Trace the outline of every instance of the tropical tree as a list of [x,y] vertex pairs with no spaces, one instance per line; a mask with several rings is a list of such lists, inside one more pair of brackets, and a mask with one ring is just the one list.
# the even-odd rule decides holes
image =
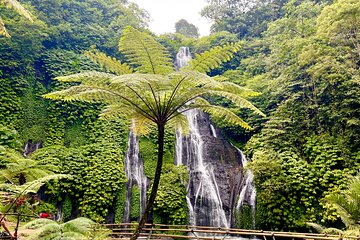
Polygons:
[[195,25],[188,22],[184,19],[181,19],[175,23],[175,32],[178,33],[182,34],[188,37],[197,38],[199,37],[199,33],[198,29]]
[[[0,0],[0,5],[5,5],[6,7],[14,9],[17,13],[23,16],[31,22],[33,22],[33,20],[30,12],[23,7],[17,0]],[[1,17],[0,18],[0,35],[7,37],[11,37],[9,33],[7,31],[4,23]]]
[[145,223],[153,206],[159,184],[164,152],[164,135],[165,127],[171,127],[186,132],[187,126],[187,120],[183,113],[191,109],[200,109],[214,116],[221,118],[246,129],[252,128],[230,109],[213,105],[207,100],[212,96],[221,96],[232,101],[236,107],[247,107],[260,115],[264,114],[243,97],[256,95],[255,92],[226,81],[222,78],[210,77],[205,73],[229,60],[240,48],[241,42],[214,48],[197,56],[178,72],[174,72],[174,67],[166,49],[147,34],[141,32],[131,27],[127,27],[119,43],[119,49],[129,61],[130,65],[124,64],[95,50],[88,51],[86,55],[100,64],[104,70],[113,73],[101,72],[85,72],[68,76],[57,77],[57,80],[64,82],[77,82],[81,83],[66,89],[48,94],[44,97],[51,99],[69,101],[83,101],[93,103],[99,102],[107,105],[101,114],[101,118],[120,118],[128,121],[133,131],[138,134],[146,134],[153,128],[157,129],[157,137],[158,151],[156,171],[147,205],[132,239],[136,239]]
[[85,240],[90,239],[95,240],[99,240],[108,239],[109,231],[97,227],[96,223],[91,220],[86,218],[81,217],[64,223],[59,224],[58,222],[48,219],[40,219],[34,220],[28,223],[23,227],[26,229],[31,229],[35,230],[25,239],[30,240],[48,240],[57,239],[62,240],[68,239]]

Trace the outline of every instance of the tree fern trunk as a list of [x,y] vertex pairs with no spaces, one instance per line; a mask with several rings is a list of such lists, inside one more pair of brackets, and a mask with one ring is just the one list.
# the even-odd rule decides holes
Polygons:
[[153,206],[156,196],[159,184],[161,174],[163,158],[164,150],[164,126],[160,125],[158,125],[158,157],[156,170],[153,183],[151,192],[145,210],[137,227],[134,233],[131,238],[131,240],[135,240],[139,237],[140,233],[146,222],[153,207]]

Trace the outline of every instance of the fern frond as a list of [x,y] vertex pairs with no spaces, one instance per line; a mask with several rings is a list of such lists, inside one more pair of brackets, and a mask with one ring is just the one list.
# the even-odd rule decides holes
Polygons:
[[99,64],[102,69],[108,72],[114,73],[118,75],[126,74],[130,74],[133,72],[132,71],[128,65],[120,62],[116,59],[106,55],[107,54],[103,53],[96,49],[92,49],[84,52],[84,55],[94,62]]
[[29,182],[25,183],[25,184],[20,186],[12,184],[5,184],[7,183],[0,184],[0,190],[16,193],[16,194],[21,193],[25,194],[30,193],[36,193],[40,188],[42,186],[47,182],[51,180],[57,180],[65,178],[71,178],[71,175],[61,174],[54,174]]
[[360,236],[360,225],[358,224],[352,228],[345,231],[344,230],[342,236],[346,237],[351,236]]
[[78,233],[85,234],[94,227],[95,223],[91,220],[87,218],[81,217],[74,219],[63,224],[63,228],[64,232],[74,232]]
[[175,130],[180,131],[181,134],[186,135],[189,133],[189,126],[188,121],[185,115],[181,114],[178,115],[168,121],[167,126]]
[[27,223],[22,227],[25,229],[37,229],[43,226],[48,224],[53,223],[53,220],[45,218],[38,218],[40,219],[36,219]]
[[68,101],[82,101],[92,103],[96,103],[101,102],[109,104],[122,102],[122,98],[115,92],[109,91],[105,85],[103,88],[97,88],[89,86],[83,85],[74,86],[67,89],[50,93],[44,95],[42,96],[48,99]]
[[4,23],[1,17],[0,18],[0,35],[10,38],[11,37],[9,33],[7,31]]
[[120,40],[119,45],[119,50],[128,58],[132,65],[136,67],[136,71],[140,73],[151,73],[156,74],[165,75],[174,71],[172,61],[168,52],[165,47],[158,43],[154,38],[147,34],[139,31],[129,26],[124,31],[124,33]]
[[315,229],[318,233],[322,233],[324,231],[325,227],[319,224],[310,222],[307,222],[306,224],[311,227]]
[[131,115],[135,114],[135,110],[134,107],[121,105],[119,104],[115,104],[113,105],[109,105],[104,108],[100,115],[100,119],[110,120],[112,119],[116,119],[129,120]]
[[183,68],[184,70],[187,69],[195,70],[200,72],[203,73],[209,72],[209,71],[218,67],[223,63],[229,61],[233,56],[240,48],[243,43],[244,42],[239,42],[235,43],[230,43],[226,45],[221,47],[219,46],[213,48],[201,54],[196,54],[194,59],[190,61],[188,66]]
[[44,239],[44,237],[48,236],[55,233],[60,233],[61,231],[61,227],[55,222],[51,220],[50,221],[52,222],[45,222],[43,226],[40,227],[28,237],[27,236],[26,240],[35,240]]
[[6,7],[14,9],[17,13],[23,16],[29,20],[31,22],[33,22],[32,16],[30,12],[23,7],[17,0],[5,0],[7,1],[2,1],[4,2]]
[[134,114],[133,123],[130,128],[136,135],[146,135],[150,133],[156,126],[154,122],[140,114]]
[[339,235],[341,234],[342,236],[343,231],[339,229],[335,228],[326,228],[321,232],[324,234],[334,234]]
[[248,130],[252,130],[252,128],[244,121],[229,109],[218,106],[206,106],[202,107],[198,107],[209,114],[213,117],[224,120],[229,123],[231,123],[239,126],[243,128]]
[[259,96],[261,94],[248,88],[243,87],[231,82],[220,82],[214,90],[217,88],[217,89],[221,91],[225,91],[230,93],[237,94],[238,96],[246,98]]
[[87,71],[85,72],[80,73],[64,76],[57,77],[54,79],[63,82],[92,82],[90,83],[97,82],[104,82],[108,81],[117,75],[102,72],[92,71]]
[[209,91],[210,94],[224,97],[230,100],[237,106],[242,108],[246,108],[250,109],[260,116],[266,117],[267,116],[263,113],[250,102],[247,100],[235,94],[223,91]]
[[212,117],[214,118],[223,120],[229,123],[231,123],[239,126],[243,128],[248,130],[252,130],[252,128],[244,121],[233,112],[230,109],[219,106],[211,105],[209,102],[202,98],[197,98],[194,103],[188,105],[184,107],[184,111],[191,109],[195,109],[197,108],[202,110],[207,113]]
[[145,86],[149,84],[154,84],[159,81],[160,81],[165,78],[161,75],[151,74],[140,74],[134,73],[136,74],[128,74],[114,77],[111,81],[111,86],[116,87],[119,89],[127,85],[134,86]]

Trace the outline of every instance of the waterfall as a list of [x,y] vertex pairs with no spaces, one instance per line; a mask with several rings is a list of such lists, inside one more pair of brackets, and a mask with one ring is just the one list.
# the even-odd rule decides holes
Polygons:
[[128,147],[125,156],[125,165],[124,163],[126,178],[127,176],[126,191],[126,200],[124,208],[123,222],[130,222],[130,208],[132,196],[132,189],[134,185],[138,186],[140,193],[140,215],[142,215],[145,209],[147,199],[146,195],[148,184],[148,180],[144,173],[143,161],[140,157],[139,150],[139,141],[137,136],[130,130],[128,140]]
[[[256,198],[256,190],[254,184],[254,179],[253,181],[254,176],[251,170],[247,170],[245,173],[243,180],[243,183],[241,184],[240,193],[238,197],[238,201],[236,205],[236,209],[238,213],[241,213],[242,207],[246,204],[250,206],[252,211],[252,228],[255,229],[255,218]],[[242,164],[244,168],[245,168],[247,164],[247,160],[245,155],[244,155],[240,149],[237,149],[241,155]]]
[[[256,191],[253,182],[253,174],[249,170],[243,175],[243,170],[246,165],[246,159],[240,150],[233,146],[225,140],[210,121],[208,115],[195,109],[184,112],[189,124],[189,135],[183,136],[180,131],[176,131],[175,160],[175,165],[186,165],[189,173],[189,182],[187,188],[187,195],[186,199],[189,210],[189,224],[201,226],[228,227],[234,226],[234,222],[233,212],[240,211],[244,204],[250,205],[254,214],[255,208]],[[188,48],[183,47],[179,50],[175,64],[177,69],[187,65],[187,62],[192,59]],[[251,226],[255,227],[254,222]]]
[[[222,207],[222,201],[216,179],[213,170],[213,165],[204,163],[204,151],[203,147],[204,143],[202,136],[199,130],[199,120],[201,120],[201,111],[193,109],[184,113],[188,119],[189,125],[189,135],[185,139],[178,130],[176,136],[176,151],[175,164],[180,165],[184,164],[183,157],[183,150],[185,150],[186,162],[191,165],[189,169],[190,171],[190,179],[187,192],[188,192],[187,201],[189,209],[189,220],[191,225],[205,225],[223,227],[229,227],[229,221],[226,217],[225,212]],[[175,65],[177,70],[186,65],[191,58],[189,48],[185,47],[181,47],[176,57]],[[195,198],[189,197],[190,191],[190,186],[196,190]],[[214,128],[211,124],[210,130],[215,138],[217,136]],[[184,149],[184,141],[187,146]]]
[[180,48],[176,56],[175,63],[174,62],[175,66],[176,71],[177,71],[182,67],[186,66],[191,59],[192,59],[189,48],[187,47],[180,47]]
[[42,144],[38,142],[39,143],[33,143],[31,139],[29,139],[24,148],[24,151],[23,156],[25,157],[27,156],[38,149],[42,147]]
[[[222,200],[220,196],[218,185],[214,175],[212,164],[206,164],[204,160],[204,151],[203,146],[205,143],[199,130],[199,119],[201,119],[201,111],[193,109],[186,112],[185,113],[189,123],[189,136],[187,136],[188,150],[189,148],[188,162],[191,163],[190,174],[190,183],[195,187],[196,193],[193,203],[190,202],[190,218],[194,222],[190,222],[191,225],[205,225],[223,227],[229,227],[229,222],[222,207]],[[205,208],[206,210],[204,215]]]
[[210,125],[212,136],[216,138],[217,136],[216,131],[213,125],[211,123]]

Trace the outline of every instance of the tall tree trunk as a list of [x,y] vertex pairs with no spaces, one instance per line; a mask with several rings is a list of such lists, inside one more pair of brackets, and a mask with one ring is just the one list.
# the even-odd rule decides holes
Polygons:
[[131,240],[136,240],[139,236],[141,231],[144,226],[149,215],[152,210],[154,202],[156,197],[160,179],[162,167],[163,158],[164,150],[164,133],[165,127],[162,125],[158,125],[158,158],[157,163],[156,170],[152,187],[151,193],[144,212],[138,225],[134,233],[131,238]]

